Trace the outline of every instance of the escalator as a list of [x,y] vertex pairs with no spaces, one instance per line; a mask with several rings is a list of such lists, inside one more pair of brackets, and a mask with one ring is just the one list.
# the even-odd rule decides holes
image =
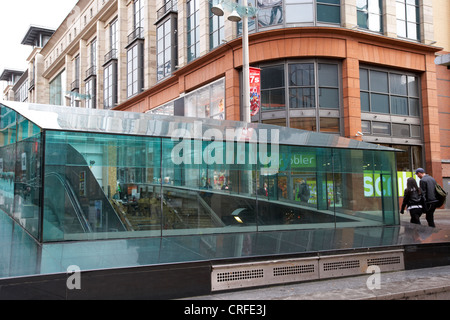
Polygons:
[[[121,218],[114,209],[100,185],[90,169],[84,158],[78,151],[68,144],[53,145],[46,156],[47,163],[44,184],[44,241],[78,240],[85,239],[87,234],[111,232],[119,232],[127,230]],[[92,239],[92,235],[87,237]]]

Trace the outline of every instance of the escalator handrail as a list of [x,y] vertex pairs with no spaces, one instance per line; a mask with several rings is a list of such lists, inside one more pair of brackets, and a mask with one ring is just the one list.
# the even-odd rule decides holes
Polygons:
[[91,233],[92,231],[91,225],[89,223],[85,217],[83,213],[83,210],[73,190],[72,186],[68,183],[66,179],[62,177],[59,173],[55,172],[49,172],[44,176],[54,176],[61,182],[65,189],[74,208],[77,218],[79,221],[85,233]]

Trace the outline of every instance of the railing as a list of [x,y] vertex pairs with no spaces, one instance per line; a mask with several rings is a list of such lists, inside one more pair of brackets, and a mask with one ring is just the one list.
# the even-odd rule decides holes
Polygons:
[[164,16],[167,12],[173,11],[177,12],[177,0],[169,0],[157,11],[157,19],[159,19]]
[[90,68],[86,70],[86,78],[88,78],[92,76],[95,76],[96,74],[96,68],[97,67],[94,66],[90,67]]
[[72,91],[76,90],[80,88],[79,84],[79,80],[77,78],[76,80],[72,82],[71,87],[71,91]]
[[117,49],[113,49],[107,53],[104,58],[105,60],[104,62],[106,63],[110,61],[110,60],[117,59],[117,54],[118,50]]
[[128,44],[131,44],[134,40],[138,39],[142,39],[143,37],[143,28],[141,27],[136,27],[128,36]]

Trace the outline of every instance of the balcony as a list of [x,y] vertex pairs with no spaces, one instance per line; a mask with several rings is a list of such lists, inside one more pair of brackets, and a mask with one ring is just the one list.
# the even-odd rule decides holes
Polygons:
[[128,45],[131,45],[135,40],[139,39],[143,39],[143,28],[141,27],[136,27],[128,36]]
[[117,49],[113,49],[106,54],[105,53],[104,60],[104,65],[111,61],[112,60],[117,60],[118,58],[118,51]]
[[90,68],[86,70],[86,80],[91,77],[94,76],[96,76],[96,66],[91,66]]
[[79,80],[80,79],[77,79],[71,83],[71,91],[79,90],[80,89]]
[[169,12],[177,12],[177,0],[168,0],[157,12],[157,20],[161,19],[163,17]]

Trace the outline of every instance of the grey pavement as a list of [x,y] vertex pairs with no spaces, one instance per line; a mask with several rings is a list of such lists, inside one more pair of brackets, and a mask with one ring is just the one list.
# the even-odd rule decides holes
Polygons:
[[[276,286],[219,293],[198,297],[193,297],[185,300],[370,300],[374,299],[381,300],[419,299],[442,300],[450,300],[450,266],[430,268],[383,273],[380,276],[380,289],[369,289],[367,285],[370,275],[365,275],[292,284],[276,285]],[[442,229],[450,229],[450,209],[442,210],[436,210],[435,217],[436,227]],[[402,221],[408,223],[411,216],[406,213],[400,217]],[[428,225],[423,215],[421,219],[422,225]]]

